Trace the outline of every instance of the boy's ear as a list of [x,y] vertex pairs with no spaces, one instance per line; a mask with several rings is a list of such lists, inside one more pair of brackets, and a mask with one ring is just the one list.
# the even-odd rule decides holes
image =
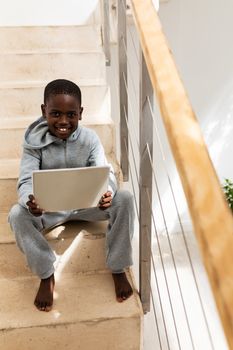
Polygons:
[[41,104],[41,109],[43,118],[44,117],[46,117],[45,114],[45,105],[43,104]]
[[80,107],[80,115],[79,120],[82,120],[83,107]]

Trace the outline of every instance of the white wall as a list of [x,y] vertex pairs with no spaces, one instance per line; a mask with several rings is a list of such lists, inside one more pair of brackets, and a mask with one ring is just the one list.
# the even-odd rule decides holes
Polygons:
[[233,167],[231,161],[231,152],[233,148],[233,71],[233,48],[232,43],[233,23],[232,18],[233,8],[233,4],[232,0],[226,0],[222,1],[214,0],[171,0],[161,4],[159,13],[164,30],[170,44],[172,50],[179,70],[194,109],[199,120],[213,161],[221,181],[225,177],[229,177],[233,179]]

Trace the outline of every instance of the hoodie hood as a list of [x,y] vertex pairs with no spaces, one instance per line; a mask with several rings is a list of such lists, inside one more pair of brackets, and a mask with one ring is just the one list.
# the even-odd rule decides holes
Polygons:
[[[63,141],[64,140],[58,138],[50,133],[46,119],[42,116],[30,125],[27,129],[25,133],[23,146],[28,149],[40,149],[47,146],[52,143],[62,143]],[[81,129],[80,125],[69,137],[66,141],[76,141],[80,133]]]

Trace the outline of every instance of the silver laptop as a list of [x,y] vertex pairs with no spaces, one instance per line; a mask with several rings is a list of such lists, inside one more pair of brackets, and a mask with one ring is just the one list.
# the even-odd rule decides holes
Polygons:
[[96,167],[73,168],[59,169],[43,170],[33,171],[32,175],[33,183],[33,190],[34,196],[40,208],[50,212],[94,207],[97,206],[101,197],[107,190],[108,186],[109,170],[109,166],[103,166],[99,167],[95,166]]

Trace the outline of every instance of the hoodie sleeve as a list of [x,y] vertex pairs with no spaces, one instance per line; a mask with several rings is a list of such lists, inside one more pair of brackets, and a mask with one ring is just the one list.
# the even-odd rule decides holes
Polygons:
[[19,179],[17,184],[18,198],[19,204],[20,204],[26,208],[27,208],[26,202],[28,201],[28,195],[33,194],[32,183],[32,171],[35,170],[40,170],[41,150],[29,149],[24,148],[23,154],[21,159],[20,170]]
[[114,196],[117,189],[117,183],[113,168],[111,164],[107,162],[102,144],[101,143],[98,136],[94,133],[92,137],[92,141],[91,145],[90,154],[88,161],[88,165],[91,166],[102,166],[107,165],[110,167],[109,178],[109,183],[108,190],[112,192],[112,197]]

